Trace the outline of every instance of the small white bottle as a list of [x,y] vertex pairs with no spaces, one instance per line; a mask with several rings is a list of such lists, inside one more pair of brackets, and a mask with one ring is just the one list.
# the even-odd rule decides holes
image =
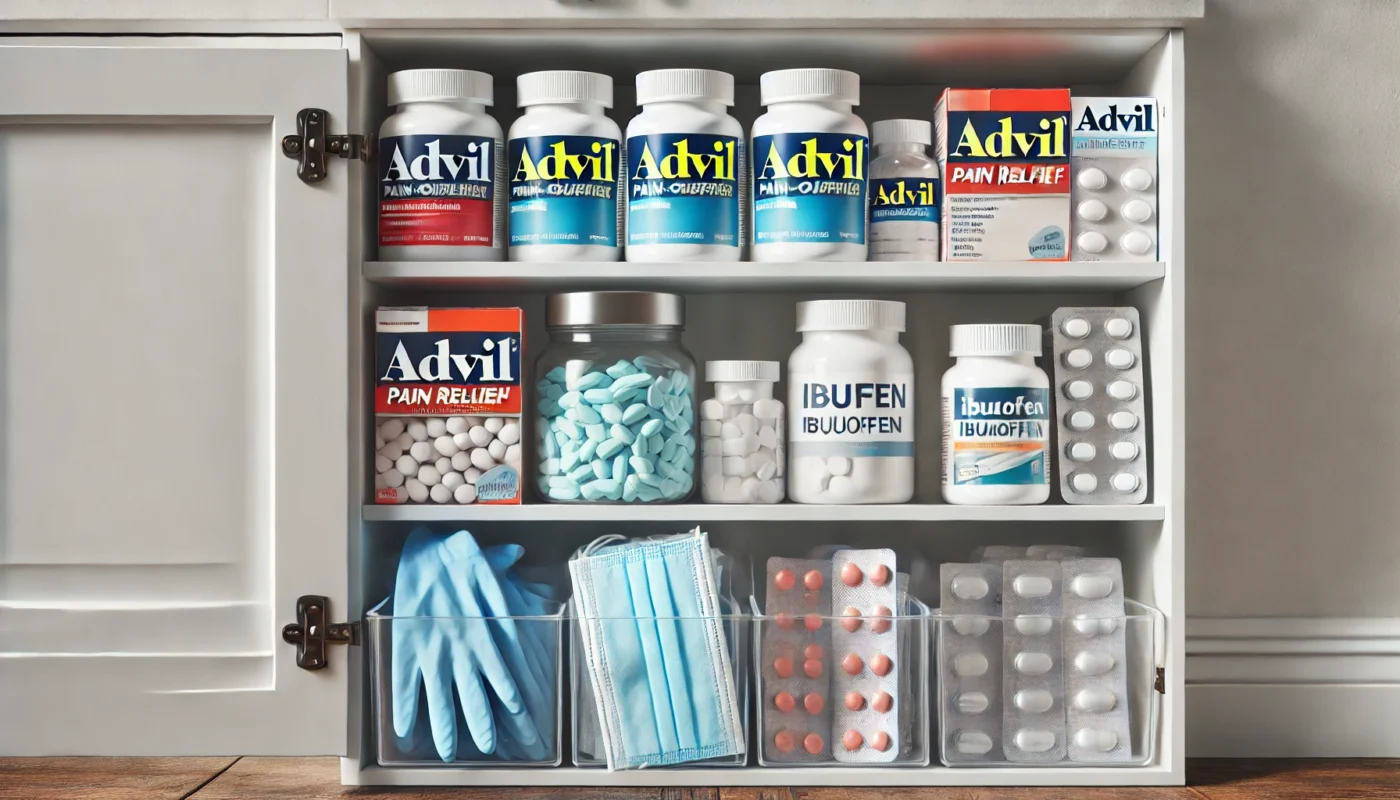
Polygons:
[[741,124],[726,111],[734,102],[734,78],[726,72],[699,69],[670,69],[642,72],[636,78],[637,102],[643,109],[627,126],[627,218],[626,261],[640,262],[739,261],[746,241],[748,204],[744,133]]
[[905,303],[873,300],[821,300],[797,303],[797,328],[804,341],[792,352],[788,364],[789,497],[797,503],[906,503],[913,498],[915,470],[914,443],[915,400],[914,361],[898,341],[905,328]]
[[493,102],[493,78],[484,72],[449,69],[421,69],[393,72],[388,79],[388,101],[397,111],[382,123],[378,139],[379,259],[386,261],[501,261],[504,256],[504,157],[501,125],[485,111]]
[[774,386],[779,378],[779,363],[771,361],[706,361],[706,380],[714,382],[715,396],[701,403],[702,497],[706,503],[778,503],[784,498],[784,404],[773,397]]
[[936,161],[927,155],[925,147],[932,143],[932,126],[928,120],[895,119],[878,121],[872,125],[873,160],[870,167],[870,234],[869,255],[870,261],[938,261],[940,244],[939,169]]
[[508,140],[510,261],[617,261],[621,254],[622,198],[621,183],[623,157],[620,127],[604,113],[614,103],[612,78],[598,73],[571,71],[546,71],[523,74],[517,78],[517,104],[526,112],[511,125]]
[[867,254],[867,185],[869,146],[867,126],[851,109],[859,103],[859,76],[852,72],[832,69],[791,69],[765,73],[760,78],[761,102],[768,110],[754,122],[751,156],[752,194],[753,260],[758,262],[865,261]]
[[958,360],[942,377],[943,458],[943,497],[947,503],[977,505],[1013,505],[1045,503],[1050,493],[1050,383],[1046,373],[1034,363],[1042,351],[1041,326],[1021,324],[952,325],[950,355]]

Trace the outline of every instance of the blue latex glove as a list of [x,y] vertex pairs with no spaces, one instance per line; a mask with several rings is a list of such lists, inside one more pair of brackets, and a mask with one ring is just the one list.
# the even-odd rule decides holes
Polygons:
[[[545,692],[530,668],[514,620],[486,618],[511,615],[503,585],[470,534],[463,530],[445,537],[420,529],[410,534],[401,554],[394,594],[394,617],[458,618],[451,621],[398,619],[392,625],[392,666],[395,733],[407,737],[417,721],[420,678],[427,702],[429,720],[437,752],[444,761],[451,761],[457,751],[458,730],[452,688],[455,683],[472,741],[481,753],[495,753],[498,745],[496,722],[526,757],[542,757],[547,751],[523,698]],[[485,691],[489,685],[495,701]]]
[[[558,709],[556,696],[557,684],[557,648],[561,621],[543,620],[521,620],[516,622],[530,674],[543,691],[526,694],[525,700],[542,738],[548,738],[555,729],[555,720]],[[520,545],[508,544],[486,548],[485,555],[500,582],[512,615],[519,617],[549,617],[558,614],[561,605],[553,600],[553,586],[526,582],[514,573],[513,567],[523,555],[524,549]],[[517,748],[509,748],[506,754],[516,758],[523,757],[514,753]]]

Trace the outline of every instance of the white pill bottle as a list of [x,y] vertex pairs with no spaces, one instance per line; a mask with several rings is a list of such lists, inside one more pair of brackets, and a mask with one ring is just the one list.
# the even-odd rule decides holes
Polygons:
[[903,503],[913,499],[915,464],[914,452],[915,389],[913,360],[899,342],[899,334],[905,330],[905,303],[874,300],[821,300],[797,303],[797,329],[804,341],[792,352],[788,364],[789,403],[788,408],[789,497],[797,503]]
[[604,113],[614,103],[612,78],[598,73],[573,71],[546,71],[523,74],[517,78],[517,104],[526,112],[511,125],[507,144],[508,156],[510,261],[617,261],[621,254],[622,196],[621,183],[623,154],[620,127]]
[[1034,363],[1042,351],[1041,327],[1024,324],[952,325],[950,353],[958,362],[942,376],[943,458],[943,497],[947,503],[977,505],[1016,505],[1045,503],[1050,493],[1050,383],[1046,373]]
[[397,110],[381,124],[378,143],[379,259],[387,261],[501,261],[504,257],[504,157],[501,125],[485,111],[493,102],[493,78],[484,72],[448,69],[421,69],[393,72],[388,79],[388,100]]
[[667,69],[642,72],[636,78],[637,103],[643,110],[629,122],[626,135],[626,261],[635,262],[739,261],[747,239],[747,183],[743,126],[726,111],[734,103],[734,78],[726,72],[700,69]]
[[785,416],[782,402],[774,398],[774,387],[779,378],[780,365],[775,361],[706,361],[705,379],[714,383],[715,395],[701,404],[702,497],[706,503],[778,503],[783,499],[785,462],[784,435]]
[[869,257],[871,261],[938,261],[940,246],[940,225],[939,169],[936,161],[928,156],[925,149],[932,141],[932,126],[928,120],[894,119],[878,121],[872,125],[873,160],[870,167],[870,230]]
[[867,186],[869,145],[867,125],[852,110],[859,102],[859,76],[852,72],[832,69],[791,69],[764,73],[760,79],[761,101],[768,110],[753,123],[751,147],[753,260],[758,262],[865,261],[867,254]]

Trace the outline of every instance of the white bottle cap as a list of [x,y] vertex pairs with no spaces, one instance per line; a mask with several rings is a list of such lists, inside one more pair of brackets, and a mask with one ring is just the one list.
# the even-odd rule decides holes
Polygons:
[[723,361],[707,361],[705,365],[706,380],[713,382],[744,381],[758,381],[775,382],[779,380],[779,362],[770,361],[725,360]]
[[905,119],[893,119],[874,122],[871,127],[871,143],[875,145],[908,143],[932,145],[932,124],[927,120]]
[[855,300],[825,300],[798,302],[796,332],[883,329],[903,332],[905,328],[905,306],[904,302],[859,299]]
[[734,76],[726,72],[704,69],[661,69],[639,73],[636,78],[636,104],[641,105],[658,102],[681,102],[701,100],[718,101],[727,106],[734,106]]
[[831,101],[859,105],[860,79],[856,73],[837,69],[808,69],[779,70],[765,73],[760,76],[760,104],[766,106],[776,103],[810,101]]
[[393,105],[416,102],[447,101],[468,101],[490,106],[494,102],[493,79],[491,75],[476,71],[452,69],[418,69],[394,72],[389,75],[387,85],[388,104]]
[[950,326],[950,357],[1007,356],[1021,354],[1030,354],[1039,358],[1042,352],[1042,329],[1038,324],[966,324]]
[[591,102],[600,104],[607,109],[613,106],[613,82],[609,76],[592,72],[559,70],[527,73],[517,77],[517,107],[526,107],[534,105]]

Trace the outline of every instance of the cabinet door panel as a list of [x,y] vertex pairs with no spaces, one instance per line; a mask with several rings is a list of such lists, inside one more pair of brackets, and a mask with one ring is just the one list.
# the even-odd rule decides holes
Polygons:
[[328,594],[334,615],[347,604],[347,165],[334,164],[327,182],[307,187],[279,149],[300,107],[324,107],[339,130],[345,126],[346,58],[343,50],[172,47],[0,47],[0,249],[0,661],[0,755],[342,753],[345,746],[346,652],[334,653],[329,670],[302,671],[279,634],[301,593]]

